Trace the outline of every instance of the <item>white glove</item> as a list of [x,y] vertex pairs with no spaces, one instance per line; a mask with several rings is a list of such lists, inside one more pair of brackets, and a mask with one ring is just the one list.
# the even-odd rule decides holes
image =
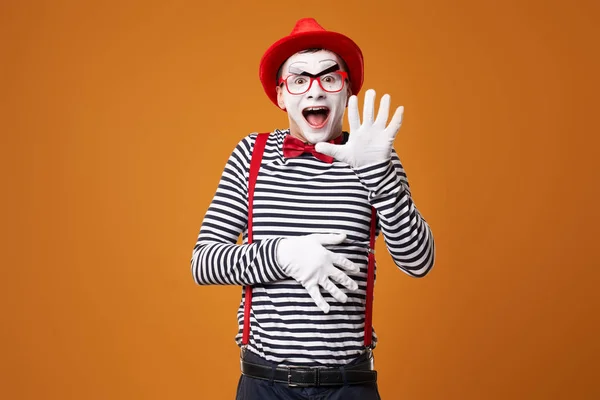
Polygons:
[[303,285],[318,306],[324,313],[329,313],[330,305],[325,301],[320,292],[319,285],[326,290],[337,300],[343,303],[347,302],[347,295],[340,290],[330,279],[334,280],[350,290],[356,290],[358,285],[335,265],[351,272],[359,272],[359,267],[343,256],[327,250],[324,246],[338,244],[345,240],[346,234],[312,234],[304,236],[284,238],[278,244],[276,255],[277,261],[282,271]]
[[390,159],[394,140],[401,126],[404,110],[403,105],[397,108],[390,123],[386,128],[390,104],[390,96],[386,93],[381,99],[377,118],[374,122],[374,108],[375,90],[369,89],[365,95],[363,114],[363,122],[361,126],[358,108],[358,101],[355,95],[351,96],[348,103],[348,115],[350,134],[347,143],[339,145],[323,142],[315,144],[315,150],[319,152],[333,157],[337,160],[344,162],[355,168],[385,161]]

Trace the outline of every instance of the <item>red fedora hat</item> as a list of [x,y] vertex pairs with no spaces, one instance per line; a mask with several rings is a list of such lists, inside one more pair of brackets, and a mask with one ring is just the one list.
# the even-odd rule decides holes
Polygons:
[[278,107],[276,90],[277,84],[277,73],[282,64],[292,55],[302,50],[310,48],[322,48],[334,52],[343,59],[347,66],[351,85],[352,94],[358,94],[363,84],[364,64],[362,52],[353,40],[342,34],[324,29],[312,18],[304,18],[297,21],[290,35],[282,38],[270,46],[261,58],[259,69],[259,78],[268,97]]

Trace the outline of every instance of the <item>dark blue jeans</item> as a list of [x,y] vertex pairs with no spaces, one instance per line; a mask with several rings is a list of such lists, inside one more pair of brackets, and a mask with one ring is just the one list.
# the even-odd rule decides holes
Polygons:
[[[287,383],[272,382],[265,380],[253,378],[241,375],[238,385],[237,391],[236,400],[334,400],[381,400],[376,383],[370,384],[337,386],[331,387],[288,387]],[[262,365],[272,366],[274,365],[251,352],[247,350],[244,354],[244,359],[249,362]],[[365,360],[365,357],[362,356],[348,364],[351,365]]]

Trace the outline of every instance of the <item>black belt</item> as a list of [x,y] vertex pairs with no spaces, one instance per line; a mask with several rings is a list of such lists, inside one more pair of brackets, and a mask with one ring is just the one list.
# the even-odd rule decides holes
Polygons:
[[274,368],[268,366],[251,363],[242,359],[241,364],[242,374],[254,378],[266,380],[272,380],[276,382],[285,383],[292,387],[340,386],[346,384],[360,384],[375,383],[377,380],[377,372],[372,369],[372,360],[370,359],[366,362],[345,367],[343,371],[339,368],[278,367]]

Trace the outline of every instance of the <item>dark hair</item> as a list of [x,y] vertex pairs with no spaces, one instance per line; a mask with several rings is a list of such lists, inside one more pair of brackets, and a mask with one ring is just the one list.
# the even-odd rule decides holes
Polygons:
[[[329,51],[329,50],[322,48],[309,48],[299,51],[298,53],[304,54],[309,53],[315,53],[322,50]],[[277,72],[276,79],[276,85],[277,85],[281,77],[282,73],[282,68],[285,63],[285,61],[279,68]],[[345,62],[342,58],[338,56],[340,59],[344,70],[349,71]]]

